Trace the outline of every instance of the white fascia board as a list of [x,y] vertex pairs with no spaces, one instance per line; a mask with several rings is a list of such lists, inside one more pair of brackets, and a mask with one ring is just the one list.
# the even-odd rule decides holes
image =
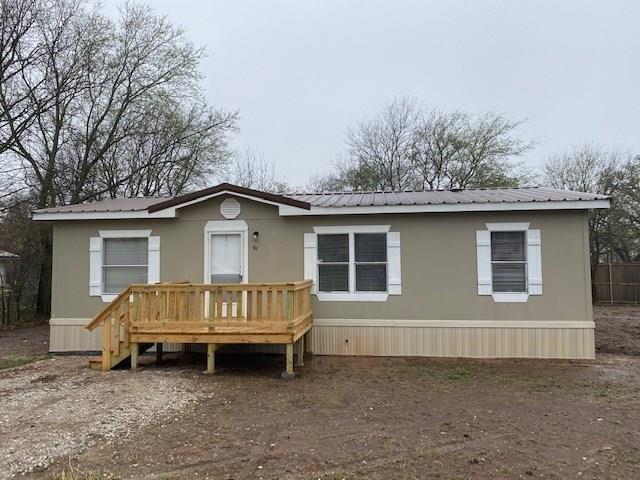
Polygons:
[[371,206],[339,207],[313,207],[309,210],[283,205],[279,205],[279,216],[305,216],[369,214],[418,213],[476,212],[511,211],[572,210],[605,209],[610,207],[610,200],[585,200],[583,201],[551,201],[529,202],[482,203],[464,204],[450,204]]
[[166,218],[175,218],[175,212],[159,211],[152,214],[145,210],[143,211],[109,212],[62,212],[40,213],[34,212],[31,218],[35,221],[77,220],[107,220],[130,219],[143,219]]

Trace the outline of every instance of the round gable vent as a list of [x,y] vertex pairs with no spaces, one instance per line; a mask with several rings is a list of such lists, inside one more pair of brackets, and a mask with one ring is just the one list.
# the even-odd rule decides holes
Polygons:
[[241,210],[241,205],[236,199],[232,198],[226,198],[221,204],[220,209],[222,216],[228,219],[234,219],[240,214]]

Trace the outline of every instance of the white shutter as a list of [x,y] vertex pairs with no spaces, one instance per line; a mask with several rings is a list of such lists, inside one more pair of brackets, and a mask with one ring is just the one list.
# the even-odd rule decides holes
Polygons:
[[160,281],[160,236],[148,236],[148,283],[156,283]]
[[317,275],[317,235],[314,233],[304,233],[304,279],[311,279],[313,282],[311,289],[312,294],[316,293]]
[[102,292],[101,282],[102,278],[101,274],[102,266],[102,239],[99,237],[90,237],[89,256],[90,265],[89,284],[89,296],[100,296]]
[[478,230],[476,234],[477,262],[477,275],[478,295],[491,295],[492,293],[491,251],[491,232],[488,230]]
[[541,234],[540,230],[527,230],[527,247],[528,289],[529,295],[542,295],[542,277],[541,254]]
[[400,232],[387,232],[387,251],[388,273],[388,293],[392,295],[401,295],[401,257],[400,236]]

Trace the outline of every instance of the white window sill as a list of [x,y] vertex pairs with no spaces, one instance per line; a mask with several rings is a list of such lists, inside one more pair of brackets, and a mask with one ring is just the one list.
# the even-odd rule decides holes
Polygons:
[[110,303],[117,298],[118,295],[114,294],[101,294],[102,301],[106,303]]
[[383,302],[387,301],[389,294],[385,292],[355,293],[324,293],[320,292],[316,294],[319,301],[336,302]]
[[528,293],[492,293],[493,300],[497,303],[524,303],[528,301],[529,295]]

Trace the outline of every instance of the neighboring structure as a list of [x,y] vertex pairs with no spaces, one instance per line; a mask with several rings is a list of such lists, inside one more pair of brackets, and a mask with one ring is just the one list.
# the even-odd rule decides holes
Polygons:
[[19,256],[13,253],[4,250],[0,250],[0,288],[6,288],[9,282],[8,279],[8,268],[9,262],[14,262],[19,260]]
[[88,332],[83,327],[130,284],[162,282],[251,283],[312,280],[313,352],[320,355],[398,355],[491,357],[594,358],[594,350],[587,209],[610,207],[607,196],[542,188],[523,188],[409,192],[361,192],[276,195],[224,184],[176,198],[129,198],[39,210],[33,213],[34,220],[53,221],[53,279],[50,351],[84,351],[101,349],[100,331]]

